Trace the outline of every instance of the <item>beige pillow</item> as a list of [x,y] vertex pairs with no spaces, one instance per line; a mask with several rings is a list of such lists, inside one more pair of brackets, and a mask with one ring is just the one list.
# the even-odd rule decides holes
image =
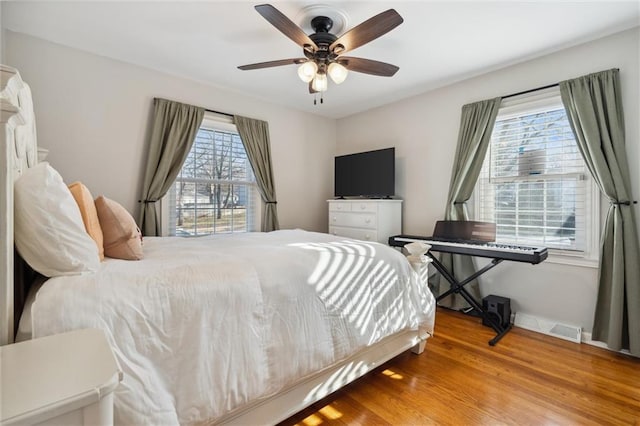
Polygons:
[[103,196],[99,196],[95,201],[95,205],[104,237],[104,254],[108,257],[127,260],[138,260],[143,259],[142,240],[140,231],[131,215],[123,206],[116,202]]
[[80,182],[74,182],[68,186],[79,208],[85,228],[90,237],[94,240],[98,248],[100,260],[104,260],[103,234],[92,195],[86,186]]

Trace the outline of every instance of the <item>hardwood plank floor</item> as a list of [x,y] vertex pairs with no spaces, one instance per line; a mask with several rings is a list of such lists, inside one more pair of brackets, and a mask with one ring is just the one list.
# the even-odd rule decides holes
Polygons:
[[435,336],[428,341],[425,352],[417,356],[407,351],[352,384],[283,422],[280,426],[351,425],[500,425],[640,425],[640,359],[584,344],[577,344],[515,327],[493,348],[486,343],[494,336],[490,328],[482,326],[479,319],[443,309],[437,309]]

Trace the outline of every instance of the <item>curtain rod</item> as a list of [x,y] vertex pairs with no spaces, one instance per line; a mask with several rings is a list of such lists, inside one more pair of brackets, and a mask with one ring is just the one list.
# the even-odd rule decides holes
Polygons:
[[[198,108],[202,108],[205,112],[208,112],[222,115],[227,116],[231,118],[235,118],[234,114],[227,113],[214,110],[202,107],[198,107]],[[156,99],[163,99],[170,102],[176,102],[181,103],[183,102],[176,101],[172,101],[168,99],[160,98],[153,98]],[[184,104],[187,105],[191,105],[189,104]]]
[[549,88],[554,87],[559,85],[559,83],[554,83],[556,84],[551,84],[544,86],[531,89],[511,94],[502,97],[502,99],[504,99],[521,95],[526,94],[537,91]]
[[[535,88],[507,95],[502,97],[502,99],[513,97],[520,95],[526,94],[540,90],[542,90],[557,86],[560,84],[558,83],[553,83],[555,84],[551,84],[544,86]],[[614,70],[619,71],[619,68],[614,68]]]
[[206,109],[203,109],[207,112],[218,114],[226,116],[233,118],[234,118],[234,115],[229,113],[226,113],[214,110],[204,108]]

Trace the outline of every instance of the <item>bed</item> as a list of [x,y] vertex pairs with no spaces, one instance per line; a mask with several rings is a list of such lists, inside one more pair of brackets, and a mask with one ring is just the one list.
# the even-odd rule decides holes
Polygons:
[[435,308],[432,294],[401,253],[387,246],[301,230],[292,230],[192,238],[144,238],[144,259],[136,262],[107,258],[94,273],[54,277],[33,285],[13,253],[13,183],[20,175],[37,164],[35,129],[29,89],[15,69],[0,67],[1,80],[3,157],[1,183],[6,190],[0,205],[2,219],[0,258],[2,265],[1,345],[13,342],[18,324],[21,336],[36,338],[80,328],[98,328],[104,331],[124,373],[124,380],[115,392],[115,422],[122,424],[187,424],[204,423],[237,424],[274,424],[292,415],[408,349],[420,354],[433,331]]

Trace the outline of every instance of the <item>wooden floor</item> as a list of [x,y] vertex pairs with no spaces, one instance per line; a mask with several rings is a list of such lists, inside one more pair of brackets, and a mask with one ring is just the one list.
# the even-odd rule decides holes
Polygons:
[[640,425],[640,359],[635,358],[585,344],[577,344],[515,327],[493,348],[486,343],[493,335],[490,329],[482,326],[479,319],[439,308],[436,318],[436,335],[428,341],[424,354],[417,355],[407,352],[317,404],[285,421],[280,425],[431,425]]

